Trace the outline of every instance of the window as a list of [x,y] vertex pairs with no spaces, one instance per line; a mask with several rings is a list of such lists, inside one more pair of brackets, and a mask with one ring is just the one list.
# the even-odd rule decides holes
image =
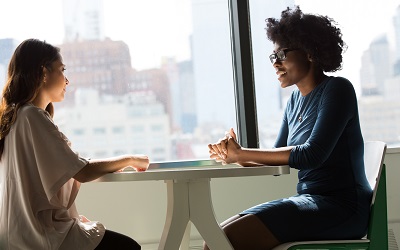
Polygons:
[[[246,1],[232,0],[164,0],[144,1],[104,0],[83,1],[73,0],[2,1],[0,8],[5,10],[0,17],[0,23],[6,24],[0,30],[0,86],[4,83],[8,62],[15,47],[26,38],[39,38],[60,47],[67,69],[66,74],[70,81],[65,100],[56,105],[55,121],[71,141],[75,151],[85,151],[86,157],[102,154],[110,157],[124,147],[130,153],[152,154],[155,150],[160,153],[156,158],[161,161],[209,158],[207,144],[217,141],[229,127],[238,128],[238,136],[243,146],[271,147],[278,132],[283,112],[290,89],[282,89],[276,83],[274,71],[267,57],[272,50],[272,45],[265,36],[265,18],[273,16],[278,17],[285,6],[300,5],[303,11],[331,16],[339,23],[348,49],[344,55],[343,70],[333,74],[348,78],[355,86],[358,98],[362,130],[365,140],[383,140],[391,146],[398,145],[400,141],[400,42],[400,15],[398,0],[387,0],[384,5],[374,0],[334,1],[302,0],[273,1],[269,0],[248,0],[250,20],[242,10],[248,8]],[[93,129],[101,126],[108,132],[121,125],[126,127],[119,136],[124,140],[101,134],[92,139]],[[30,20],[24,23],[9,21],[17,19]],[[235,14],[230,17],[229,4]],[[247,21],[251,28],[251,37],[248,30]],[[161,138],[153,139],[154,133]]]
[[292,89],[281,89],[273,68],[267,57],[273,49],[273,45],[266,37],[264,20],[268,17],[274,17],[279,18],[282,10],[287,6],[299,5],[304,13],[316,13],[329,16],[337,22],[342,31],[343,39],[349,47],[344,54],[342,70],[329,75],[341,76],[350,80],[356,88],[362,132],[365,140],[383,140],[390,146],[400,145],[400,3],[396,0],[388,0],[384,3],[374,0],[363,1],[359,0],[350,1],[342,0],[329,1],[307,0],[275,1],[250,0],[250,9],[252,42],[259,136],[260,147],[270,147],[274,145],[275,139],[280,127],[283,111]]
[[77,128],[79,129],[73,129],[72,131],[74,136],[81,136],[85,134],[85,130],[81,128]]
[[117,126],[119,127],[113,127],[112,130],[113,134],[116,134],[121,135],[125,133],[125,128],[121,126]]
[[93,134],[96,135],[105,135],[106,133],[106,129],[104,128],[99,128],[95,127],[94,129],[93,127]]
[[[60,47],[67,70],[66,74],[70,82],[64,102],[56,104],[55,121],[71,141],[75,152],[85,151],[87,157],[111,156],[125,147],[129,153],[152,154],[157,151],[157,160],[161,161],[208,158],[208,143],[217,141],[231,127],[236,127],[228,0],[165,0],[143,1],[107,0],[79,1],[74,0],[1,1],[0,9],[5,10],[0,17],[0,23],[4,24],[0,30],[0,80],[4,83],[7,65],[13,51],[18,44],[28,38],[38,38]],[[124,137],[123,141],[107,135],[106,131],[112,132]],[[112,129],[122,125],[128,129],[116,131]],[[10,22],[10,20],[29,20],[29,22]],[[85,129],[92,133],[75,133]],[[160,139],[152,140],[155,132]],[[80,117],[80,119],[68,119],[68,117]]]

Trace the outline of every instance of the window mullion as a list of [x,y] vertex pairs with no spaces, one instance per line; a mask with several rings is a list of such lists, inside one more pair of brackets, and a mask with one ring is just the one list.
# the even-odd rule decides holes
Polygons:
[[250,21],[249,2],[248,0],[229,0],[229,4],[231,31],[231,38],[232,58],[235,90],[236,114],[238,129],[238,139],[240,144],[244,147],[255,148],[259,148],[256,105],[254,75],[252,58],[251,37]]

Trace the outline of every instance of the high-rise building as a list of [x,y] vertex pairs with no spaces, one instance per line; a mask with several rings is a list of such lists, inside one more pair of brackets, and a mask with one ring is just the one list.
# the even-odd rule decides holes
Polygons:
[[19,44],[17,40],[11,38],[7,38],[5,39],[0,39],[0,63],[6,65],[8,65],[10,59],[14,51],[18,45]]
[[127,93],[133,72],[129,50],[127,44],[121,41],[113,41],[109,39],[99,41],[80,41],[65,43],[59,46],[63,56],[63,60],[67,67],[66,75],[71,83],[71,87],[76,88],[91,88],[99,91],[100,94],[119,95]]
[[[209,123],[222,125],[227,128],[235,125],[236,117],[234,94],[234,86],[229,11],[227,0],[192,0],[193,34],[193,48],[192,53],[196,100],[197,117],[199,126]],[[273,68],[267,56],[273,51],[273,44],[267,40],[265,32],[265,19],[269,17],[280,17],[281,11],[294,4],[294,0],[278,1],[250,0],[252,47],[256,86],[257,110],[262,116],[258,115],[259,120],[268,121],[268,114],[277,113],[281,107],[281,96],[280,88]],[[223,108],[219,104],[223,103]]]
[[105,38],[104,29],[104,21],[103,0],[87,0],[83,1],[79,0],[63,0],[63,13],[65,34],[64,41],[66,42],[70,42],[86,40],[102,40]]
[[[364,52],[362,58],[360,74],[360,79],[362,95],[358,102],[359,106],[360,122],[364,140],[380,140],[384,141],[390,145],[398,144],[400,140],[400,123],[399,119],[400,113],[400,70],[396,75],[396,67],[400,67],[400,58],[391,54],[389,43],[386,34],[374,40],[370,45],[369,49]],[[394,19],[394,25],[396,36],[396,50],[400,50],[400,17],[399,8],[397,8],[397,13]]]
[[386,35],[382,35],[384,36],[379,37],[372,42],[368,50],[364,52],[362,59],[362,63],[360,75],[360,81],[361,85],[362,95],[384,95],[384,86],[385,80],[392,76],[393,60],[391,55],[389,43]]
[[395,76],[400,75],[400,5],[399,5],[396,10],[396,13],[393,19],[394,26],[395,44],[395,63],[393,69],[393,73]]
[[169,90],[169,93],[163,92],[163,94],[170,97],[170,108],[169,113],[171,117],[171,125],[173,130],[180,130],[181,105],[181,101],[180,94],[181,92],[179,88],[179,76],[178,65],[174,57],[162,57],[161,68],[163,72],[169,81],[164,82],[165,86],[159,85],[162,89]]
[[179,75],[179,88],[180,96],[179,94],[180,102],[180,119],[181,129],[183,133],[193,133],[198,124],[197,125],[196,103],[196,99],[195,84],[193,70],[193,62],[190,60],[182,62],[178,63]]
[[193,133],[197,125],[196,102],[196,96],[192,60],[188,60],[180,62],[177,62],[175,58],[169,57],[171,58],[163,58],[161,67],[168,77],[170,91],[172,112],[170,114],[173,121],[173,129],[185,133]]
[[235,112],[234,89],[231,48],[228,1],[224,0],[192,0],[192,21],[193,25],[192,48],[192,56],[196,98],[196,109],[198,124],[201,126],[208,123],[217,124],[223,124],[225,127],[234,126],[236,118]]
[[395,44],[396,54],[395,52],[396,57],[395,60],[400,60],[400,5],[399,5],[396,10],[395,16],[393,18],[394,30],[395,40]]
[[153,68],[155,69],[150,69],[138,71],[133,73],[129,85],[129,91],[149,91],[154,93],[156,100],[162,104],[165,111],[169,116],[171,126],[173,124],[172,117],[173,112],[172,105],[171,96],[170,83],[167,75],[164,70]]
[[5,83],[7,70],[9,62],[11,58],[14,51],[18,45],[20,43],[16,40],[11,38],[7,38],[5,39],[0,39],[0,91],[1,91]]

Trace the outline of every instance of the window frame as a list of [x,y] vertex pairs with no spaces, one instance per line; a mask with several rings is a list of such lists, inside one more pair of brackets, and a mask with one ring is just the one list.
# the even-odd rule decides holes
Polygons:
[[231,35],[232,63],[233,68],[236,111],[236,117],[238,129],[238,141],[243,147],[254,148],[259,148],[259,143],[256,102],[254,72],[252,53],[251,33],[250,22],[249,0],[229,0],[229,8]]

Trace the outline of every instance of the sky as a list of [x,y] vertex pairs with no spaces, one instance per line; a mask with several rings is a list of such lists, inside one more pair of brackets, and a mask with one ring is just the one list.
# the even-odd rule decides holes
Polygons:
[[[131,51],[133,66],[138,69],[153,67],[159,64],[161,56],[174,56],[179,60],[187,59],[190,55],[190,49],[189,36],[192,31],[190,1],[184,0],[147,0],[143,1],[135,0],[103,0],[105,25],[105,35],[113,40],[122,40],[128,44]],[[0,38],[14,38],[20,41],[30,38],[39,38],[55,45],[62,43],[64,35],[62,0],[1,0],[0,5]]]
[[[132,64],[135,69],[143,69],[158,66],[160,62],[160,58],[165,56],[169,57],[174,56],[179,60],[187,59],[190,55],[190,36],[192,31],[191,14],[191,1],[183,0],[147,0],[143,1],[135,0],[104,0],[105,35],[114,40],[122,40],[128,44],[131,51]],[[309,0],[294,0],[304,12],[327,15],[339,23],[343,33],[343,38],[349,47],[344,56],[344,67],[340,73],[354,82],[358,82],[361,63],[360,59],[363,52],[368,49],[371,42],[382,34],[388,34],[388,39],[393,40],[393,17],[396,9],[400,4],[400,0],[385,0],[383,5],[382,1],[362,0],[339,0],[331,1]],[[33,37],[48,41],[54,44],[58,44],[62,42],[64,34],[62,4],[61,0],[1,0],[0,5],[0,38],[14,38],[20,41]],[[128,3],[127,7],[120,7]]]

